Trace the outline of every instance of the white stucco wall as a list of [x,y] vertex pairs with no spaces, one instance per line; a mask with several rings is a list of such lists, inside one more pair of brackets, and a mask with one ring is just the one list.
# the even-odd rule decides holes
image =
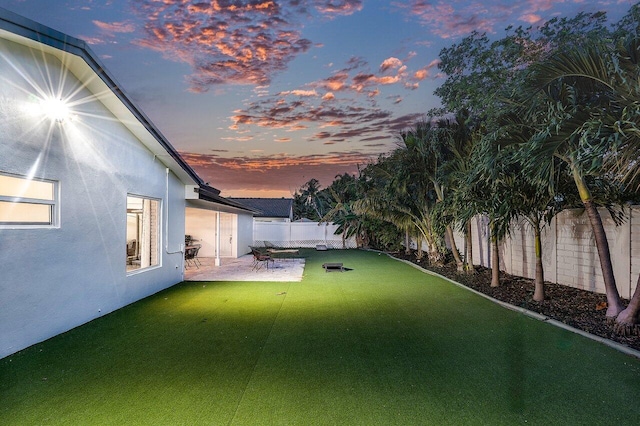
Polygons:
[[[167,176],[165,166],[98,102],[86,91],[75,77],[63,69],[59,60],[0,38],[0,171],[59,181],[60,222],[58,228],[38,229],[0,229],[0,358],[98,317],[182,281],[182,245],[184,241],[185,186],[171,173]],[[161,266],[127,275],[125,264],[126,199],[128,193],[161,199]],[[39,91],[63,97],[77,90],[73,100],[93,99],[74,106],[76,117],[59,125],[28,111]]]
[[215,257],[216,253],[216,223],[218,212],[211,210],[187,207],[186,212],[186,217],[185,234],[190,235],[194,238],[201,247],[198,255],[201,257]]
[[[217,224],[217,215],[221,214],[221,257],[231,257],[236,258],[250,252],[249,246],[253,244],[253,216],[249,213],[244,213],[237,210],[233,213],[216,210],[211,210],[201,207],[204,203],[199,201],[200,207],[189,202],[186,211],[186,233],[196,239],[201,246],[199,257],[216,257],[217,238],[216,234]],[[211,203],[209,209],[223,209],[230,210],[229,208]]]
[[237,228],[238,232],[237,237],[237,255],[240,256],[251,252],[250,248],[253,244],[253,227],[254,219],[251,214],[247,214],[239,213],[237,219]]

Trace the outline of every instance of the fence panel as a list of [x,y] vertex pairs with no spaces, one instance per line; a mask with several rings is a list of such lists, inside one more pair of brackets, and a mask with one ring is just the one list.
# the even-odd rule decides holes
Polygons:
[[[324,245],[328,248],[337,249],[343,249],[342,235],[333,235],[338,225],[314,222],[264,222],[254,221],[254,245],[259,247],[270,244],[278,247],[291,248],[314,248],[318,245]],[[354,238],[350,238],[345,241],[345,248],[356,248],[357,244]]]
[[[542,250],[545,280],[573,287],[601,293],[605,292],[603,279],[598,255],[589,219],[583,209],[564,210],[553,219],[552,223],[544,228],[542,234]],[[640,272],[640,206],[634,206],[626,210],[627,220],[617,227],[605,209],[600,211],[610,247],[615,278],[620,295],[625,298],[630,298],[636,286]],[[513,227],[511,235],[500,244],[500,269],[510,274],[531,278],[535,278],[535,255],[533,231],[526,224],[518,224]],[[487,218],[477,217],[472,222],[473,248],[474,264],[491,268],[492,263]],[[456,241],[462,241],[462,236],[457,234]]]

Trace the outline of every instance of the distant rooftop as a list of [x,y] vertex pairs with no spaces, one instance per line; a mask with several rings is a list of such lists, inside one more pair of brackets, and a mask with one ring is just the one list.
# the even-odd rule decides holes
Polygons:
[[254,217],[287,218],[291,219],[292,214],[293,198],[234,198],[228,197],[227,199],[234,201],[259,212]]

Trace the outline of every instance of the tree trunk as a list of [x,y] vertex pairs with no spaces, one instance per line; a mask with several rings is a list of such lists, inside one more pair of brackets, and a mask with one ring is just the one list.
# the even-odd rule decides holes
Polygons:
[[541,236],[540,225],[536,224],[534,227],[535,251],[536,262],[535,277],[535,288],[533,298],[533,300],[538,301],[542,301],[545,299],[544,282],[544,272],[542,258],[542,253]]
[[446,230],[447,235],[450,241],[451,249],[454,258],[456,263],[458,272],[462,272],[464,269],[464,264],[462,260],[458,251],[457,246],[454,239],[454,234],[452,229],[450,225],[447,225]]
[[467,248],[467,252],[465,260],[466,260],[466,269],[467,273],[471,274],[475,272],[473,258],[473,244],[472,225],[471,221],[467,221],[466,228]]
[[633,295],[628,306],[623,310],[620,313],[616,318],[616,322],[613,330],[618,334],[625,335],[636,334],[640,333],[638,322],[638,314],[640,310],[640,275],[639,275]]
[[411,253],[410,247],[410,243],[409,228],[405,229],[405,254],[408,255]]
[[499,252],[498,239],[493,235],[491,235],[492,251],[491,264],[492,276],[491,283],[491,287],[497,287],[500,285],[499,274],[500,270],[499,269]]
[[572,168],[573,176],[576,184],[582,201],[590,221],[593,232],[601,267],[604,280],[606,294],[608,306],[606,314],[607,318],[612,320],[616,318],[623,309],[623,307],[615,281],[608,242],[601,217],[593,200],[585,181],[575,168]]

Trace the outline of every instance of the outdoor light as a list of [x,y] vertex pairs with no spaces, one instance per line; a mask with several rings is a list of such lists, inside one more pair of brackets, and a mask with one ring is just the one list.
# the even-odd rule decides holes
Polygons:
[[66,102],[61,99],[57,98],[49,98],[43,100],[40,105],[43,113],[50,119],[59,123],[61,123],[70,118],[70,110]]

